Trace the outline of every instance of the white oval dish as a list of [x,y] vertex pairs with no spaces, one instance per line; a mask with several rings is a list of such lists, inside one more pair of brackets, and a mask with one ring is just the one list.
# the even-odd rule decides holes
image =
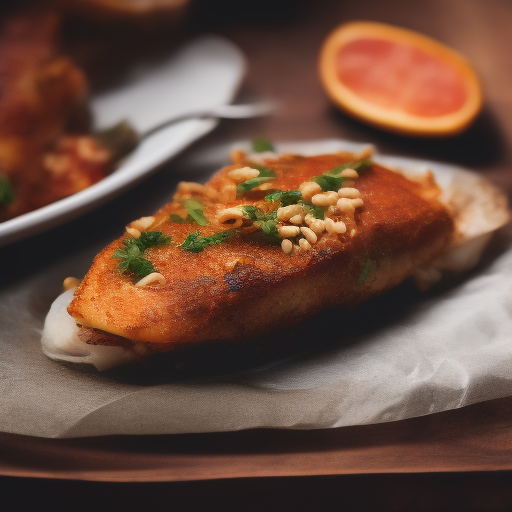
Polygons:
[[[168,119],[186,112],[200,110],[231,102],[245,73],[245,58],[239,49],[230,42],[218,36],[207,36],[193,41],[156,66],[134,69],[122,86],[92,98],[91,103],[96,128],[104,128],[127,119],[140,133]],[[14,242],[66,222],[98,206],[132,186],[155,170],[161,164],[175,156],[193,142],[212,130],[219,122],[211,119],[195,119],[182,122],[164,129],[144,140],[121,164],[113,173],[87,189],[39,209],[4,222],[0,224],[0,246]]]

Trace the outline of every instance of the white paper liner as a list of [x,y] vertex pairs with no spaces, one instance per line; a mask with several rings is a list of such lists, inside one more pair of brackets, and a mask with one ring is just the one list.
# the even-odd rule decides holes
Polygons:
[[[0,430],[20,434],[50,437],[72,437],[117,434],[163,434],[226,431],[254,428],[326,428],[391,421],[443,411],[512,394],[512,248],[508,248],[492,263],[456,286],[418,299],[396,302],[396,317],[387,322],[369,318],[361,332],[300,357],[223,379],[144,385],[112,379],[99,372],[79,371],[46,358],[31,345],[29,350],[17,346],[14,342],[1,363]],[[452,172],[459,172],[451,166],[400,159],[405,164],[427,167],[444,179]],[[22,307],[27,297],[11,295],[11,308]],[[7,325],[7,334],[21,328]],[[30,337],[30,318],[24,332]]]

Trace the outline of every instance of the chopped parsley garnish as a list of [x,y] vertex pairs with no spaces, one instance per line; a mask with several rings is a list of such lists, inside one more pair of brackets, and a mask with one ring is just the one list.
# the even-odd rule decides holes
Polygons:
[[285,207],[294,204],[299,204],[303,205],[306,211],[312,214],[316,218],[324,220],[326,208],[319,206],[317,206],[309,202],[303,200],[300,190],[292,190],[288,191],[273,191],[265,196],[265,201],[274,202],[280,201],[282,206]]
[[143,257],[144,252],[148,249],[155,246],[164,245],[170,242],[171,237],[159,231],[142,232],[139,238],[130,238],[122,242],[125,249],[119,249],[115,251],[113,257],[121,259],[118,265],[118,271],[131,273],[138,278],[142,278],[156,271],[155,267],[150,261]]
[[268,236],[272,238],[279,238],[277,227],[278,222],[277,217],[277,210],[266,213],[256,207],[251,205],[246,206],[242,207],[243,212],[249,219],[253,220],[253,224],[258,227]]
[[299,203],[302,199],[302,195],[300,190],[281,191],[277,190],[270,193],[265,196],[265,200],[271,202],[275,202],[280,201],[283,207]]
[[196,200],[191,199],[187,201],[183,205],[192,219],[198,224],[202,226],[209,224],[209,223],[205,216],[203,212],[204,208],[203,204]]
[[185,224],[196,223],[202,226],[209,224],[209,222],[203,213],[204,205],[198,201],[193,199],[191,199],[182,204],[188,213],[185,219],[174,213],[169,215],[169,220],[174,223],[181,224]]
[[15,197],[14,191],[7,177],[0,173],[0,206],[4,205],[8,205],[14,201]]
[[336,191],[343,186],[343,182],[347,179],[339,175],[346,169],[363,170],[372,165],[370,160],[365,159],[358,162],[350,162],[339,166],[321,175],[311,178],[311,180],[319,184],[323,191]]
[[186,218],[183,218],[177,214],[173,213],[169,215],[169,221],[170,221],[177,224],[185,224],[192,223],[193,221],[192,217],[188,214]]
[[374,264],[374,261],[370,259],[369,258],[366,262],[358,279],[358,284],[360,285],[364,284],[370,273]]
[[252,139],[252,148],[254,152],[258,152],[259,153],[267,151],[274,151],[274,147],[272,143],[267,139],[263,138],[256,138]]
[[221,232],[208,236],[204,236],[197,232],[189,234],[182,244],[177,247],[179,247],[190,252],[197,253],[201,252],[209,246],[222,243],[232,236],[235,232],[233,229],[228,231]]
[[272,179],[276,176],[273,171],[269,169],[262,167],[258,167],[260,174],[256,177],[245,181],[237,185],[237,195],[240,196],[249,191],[255,188],[263,183]]
[[305,205],[304,206],[315,218],[323,220],[325,217],[325,213],[327,209],[326,207],[318,206],[308,202],[303,202],[301,203]]

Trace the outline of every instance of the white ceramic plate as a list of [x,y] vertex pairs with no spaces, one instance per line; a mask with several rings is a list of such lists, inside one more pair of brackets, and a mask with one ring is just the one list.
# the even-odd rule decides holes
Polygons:
[[[228,41],[217,36],[208,36],[191,42],[169,58],[155,66],[147,66],[134,69],[122,86],[94,98],[91,105],[97,128],[104,128],[126,119],[141,133],[161,122],[180,114],[231,102],[245,73],[245,59],[240,50]],[[194,141],[213,129],[218,122],[214,120],[188,120],[162,130],[142,142],[136,150],[110,175],[96,184],[78,193],[39,209],[0,224],[0,246],[31,236],[83,214],[132,186],[152,172],[158,166],[176,155]]]

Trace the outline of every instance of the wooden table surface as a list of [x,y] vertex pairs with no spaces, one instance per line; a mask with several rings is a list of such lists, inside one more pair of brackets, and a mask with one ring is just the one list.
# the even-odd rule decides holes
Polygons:
[[[189,154],[204,147],[262,135],[274,140],[302,140],[338,138],[375,143],[382,152],[450,162],[473,168],[510,192],[512,188],[512,57],[512,2],[501,0],[425,0],[417,3],[406,0],[361,0],[271,1],[247,2],[198,0],[173,35],[147,29],[138,37],[144,52],[156,41],[170,45],[205,32],[221,33],[238,45],[248,58],[248,71],[239,98],[272,98],[284,104],[278,115],[257,120],[224,122],[211,134],[188,150]],[[386,424],[313,431],[251,431],[220,434],[56,440],[0,434],[0,488],[5,501],[10,507],[60,500],[81,511],[97,505],[100,496],[117,509],[134,510],[150,504],[165,503],[179,510],[211,509],[216,510],[320,510],[345,507],[351,510],[512,510],[512,397],[418,418]],[[457,49],[471,60],[482,80],[485,93],[485,109],[469,131],[454,138],[438,140],[413,139],[384,133],[350,119],[333,108],[323,93],[317,77],[316,62],[321,41],[334,26],[357,18],[396,24],[425,33]],[[101,76],[96,52],[84,51],[80,40],[86,29],[68,34],[71,48],[93,76]],[[105,35],[104,29],[96,29],[99,42]],[[121,36],[108,34],[111,41]]]

